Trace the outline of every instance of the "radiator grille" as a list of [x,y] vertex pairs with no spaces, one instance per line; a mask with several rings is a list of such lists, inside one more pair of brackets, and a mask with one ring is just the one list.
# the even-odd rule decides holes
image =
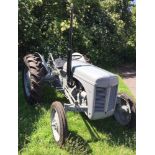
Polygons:
[[[107,90],[108,89],[101,87],[96,87],[96,92],[95,107],[95,111],[98,112],[103,112],[107,109],[105,109],[106,107],[105,108],[106,104]],[[108,104],[107,111],[111,111],[113,108],[114,110],[115,104],[117,93],[117,88],[118,86],[117,85],[112,87],[111,88]]]
[[95,110],[96,112],[100,112],[104,111],[105,107],[105,103],[106,93],[106,88],[98,87],[96,87],[96,95]]
[[109,101],[108,107],[108,111],[112,110],[113,108],[114,110],[116,98],[117,92],[117,84],[115,87],[114,85],[111,89]]

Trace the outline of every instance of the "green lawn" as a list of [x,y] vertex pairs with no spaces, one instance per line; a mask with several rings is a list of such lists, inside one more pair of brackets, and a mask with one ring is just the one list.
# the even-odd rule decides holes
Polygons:
[[[69,129],[70,135],[67,141],[67,143],[63,148],[59,148],[55,142],[51,133],[50,122],[50,115],[49,111],[50,105],[54,100],[61,100],[61,101],[65,100],[62,94],[58,93],[51,89],[51,99],[50,103],[45,103],[40,105],[34,106],[29,106],[26,102],[23,95],[21,79],[21,75],[19,74],[19,96],[18,117],[19,129],[18,133],[19,141],[19,154],[26,155],[62,155],[75,154],[75,155],[79,154],[107,155],[132,155],[136,154],[136,135],[135,130],[130,130],[126,128],[121,126],[115,121],[113,117],[102,120],[92,121],[88,120],[85,115],[79,113],[69,112],[67,114],[67,118]],[[119,78],[120,83],[119,86],[119,91],[129,93],[127,94],[132,95],[128,88],[123,82],[121,78]],[[46,101],[50,99],[48,96]]]

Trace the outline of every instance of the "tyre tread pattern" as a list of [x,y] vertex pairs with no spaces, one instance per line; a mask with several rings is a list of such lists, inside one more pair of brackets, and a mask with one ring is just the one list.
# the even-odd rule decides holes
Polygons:
[[41,102],[42,98],[42,91],[41,93],[42,86],[42,82],[41,82],[43,77],[45,76],[47,72],[44,66],[43,66],[41,58],[36,54],[29,54],[24,57],[24,61],[25,67],[27,67],[30,73],[30,86],[31,84],[30,97],[28,98],[28,102],[32,103]]

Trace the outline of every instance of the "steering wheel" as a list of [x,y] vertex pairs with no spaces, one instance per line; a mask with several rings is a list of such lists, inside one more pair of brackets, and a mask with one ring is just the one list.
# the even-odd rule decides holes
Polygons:
[[73,60],[77,60],[83,57],[83,56],[79,54],[75,54],[73,55],[72,56]]

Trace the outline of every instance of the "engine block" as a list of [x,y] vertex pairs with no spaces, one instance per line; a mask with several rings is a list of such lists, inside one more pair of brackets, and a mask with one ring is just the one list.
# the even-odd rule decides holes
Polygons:
[[[73,60],[72,63],[72,67],[73,77],[79,81],[81,83],[85,90],[87,95],[87,111],[85,112],[89,119],[100,119],[113,115],[115,108],[117,95],[118,83],[118,79],[117,75],[100,68],[88,63],[76,60]],[[64,64],[64,71],[66,71],[66,68]]]

